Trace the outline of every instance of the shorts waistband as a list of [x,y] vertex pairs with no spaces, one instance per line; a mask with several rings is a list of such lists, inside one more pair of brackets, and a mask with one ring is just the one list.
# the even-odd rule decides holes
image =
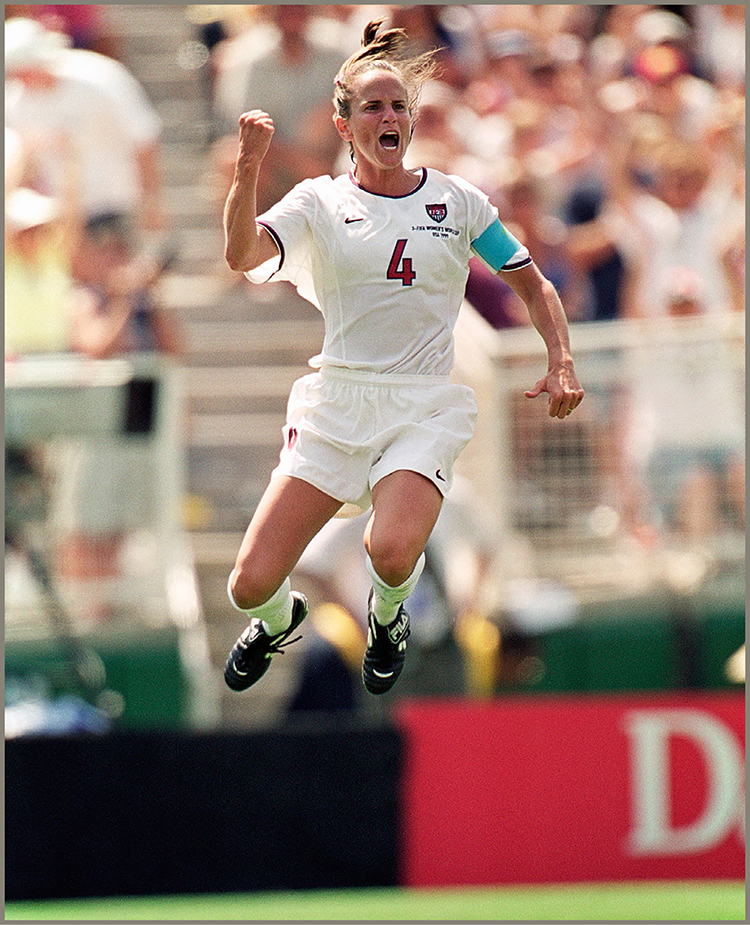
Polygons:
[[421,386],[426,387],[449,384],[451,380],[448,375],[406,375],[386,373],[378,373],[333,366],[323,366],[318,371],[322,378],[381,387],[406,386],[416,387]]

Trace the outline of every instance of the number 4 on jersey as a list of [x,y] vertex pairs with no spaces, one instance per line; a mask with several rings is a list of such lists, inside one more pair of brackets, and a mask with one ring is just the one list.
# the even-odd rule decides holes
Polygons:
[[403,253],[408,239],[399,239],[396,243],[390,262],[387,273],[387,279],[392,280],[401,280],[403,286],[411,286],[413,281],[416,277],[416,273],[412,268],[412,260],[408,257],[403,259]]

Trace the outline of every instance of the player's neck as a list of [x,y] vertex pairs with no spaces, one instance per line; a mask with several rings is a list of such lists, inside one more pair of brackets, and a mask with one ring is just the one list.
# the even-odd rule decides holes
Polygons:
[[392,197],[404,196],[414,191],[419,185],[422,179],[422,169],[408,170],[403,168],[383,170],[368,164],[357,164],[352,171],[356,181],[362,188],[374,194]]

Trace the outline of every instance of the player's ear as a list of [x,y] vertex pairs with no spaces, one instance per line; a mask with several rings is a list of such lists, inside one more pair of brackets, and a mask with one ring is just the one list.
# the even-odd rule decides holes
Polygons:
[[347,120],[338,114],[334,114],[333,120],[340,137],[345,141],[350,142],[353,140],[353,136],[349,128]]

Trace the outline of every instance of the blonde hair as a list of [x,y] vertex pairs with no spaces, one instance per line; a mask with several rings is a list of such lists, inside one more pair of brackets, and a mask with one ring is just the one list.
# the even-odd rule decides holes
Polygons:
[[345,119],[350,118],[353,95],[352,85],[355,79],[372,68],[380,68],[396,75],[404,85],[407,93],[407,100],[410,116],[414,117],[423,85],[434,75],[436,69],[435,50],[409,57],[408,52],[408,39],[404,30],[399,28],[389,29],[377,35],[384,20],[372,20],[364,28],[361,50],[352,55],[341,67],[336,77],[333,101],[337,115]]

